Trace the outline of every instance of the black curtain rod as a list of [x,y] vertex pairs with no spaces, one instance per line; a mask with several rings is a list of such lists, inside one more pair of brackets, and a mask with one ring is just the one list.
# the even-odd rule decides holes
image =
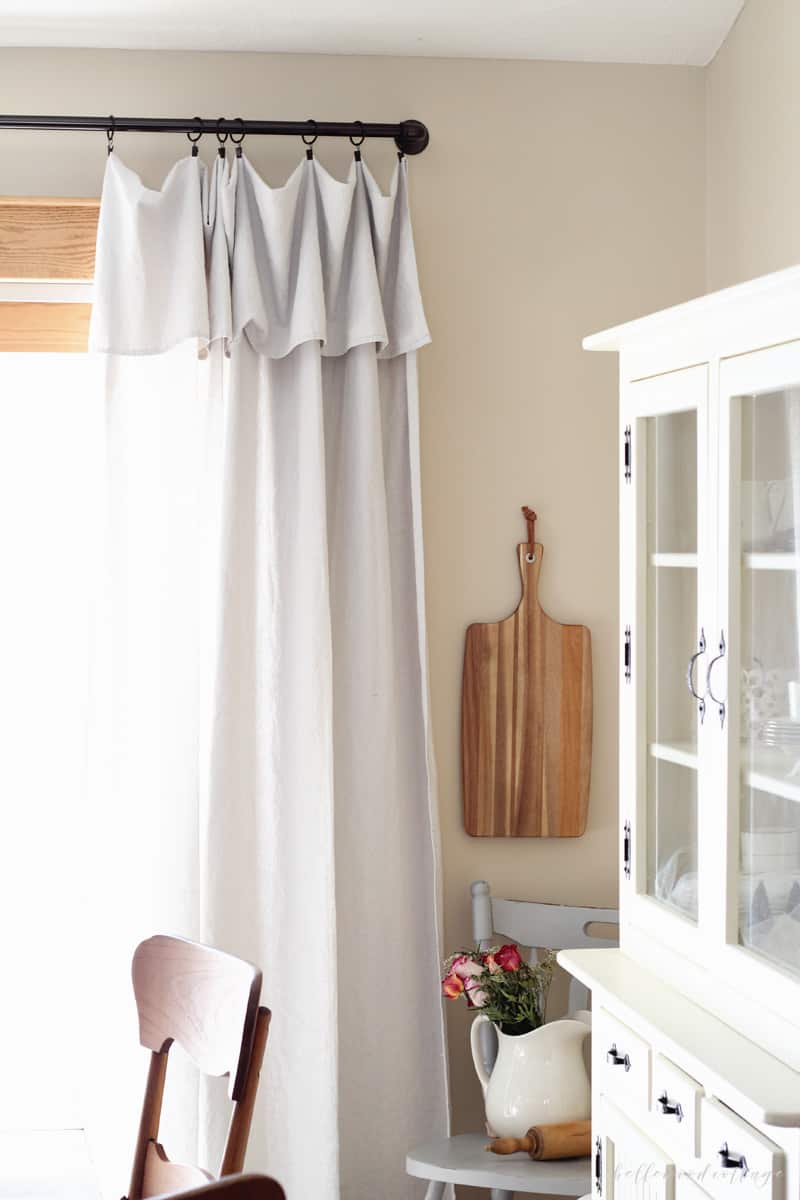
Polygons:
[[416,120],[407,120],[400,123],[334,122],[308,120],[304,121],[265,121],[236,118],[203,119],[199,118],[145,118],[74,116],[25,116],[0,114],[0,129],[86,130],[113,133],[130,132],[162,132],[203,134],[264,135],[304,136],[310,140],[316,137],[348,137],[356,139],[393,139],[401,152],[408,155],[419,154],[428,146],[429,134],[426,125]]

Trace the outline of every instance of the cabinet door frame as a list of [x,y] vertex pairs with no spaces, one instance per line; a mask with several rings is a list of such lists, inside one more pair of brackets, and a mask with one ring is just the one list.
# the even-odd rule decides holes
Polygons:
[[[631,822],[631,877],[627,879],[622,854],[620,865],[620,900],[623,948],[626,940],[626,927],[633,926],[680,954],[702,961],[706,955],[711,878],[707,877],[705,857],[698,873],[698,920],[696,924],[647,894],[647,781],[649,756],[648,731],[647,655],[648,637],[647,451],[644,436],[646,418],[694,410],[697,415],[697,615],[695,637],[713,618],[716,581],[713,551],[714,490],[709,485],[709,419],[711,399],[711,373],[707,362],[658,376],[622,383],[620,442],[624,447],[626,432],[630,428],[631,483],[625,482],[624,461],[621,486],[621,639],[627,626],[631,627],[631,682],[626,682],[623,661],[620,676],[620,830],[621,846],[626,822]],[[706,724],[698,726],[697,769],[698,860],[707,840],[705,795],[711,783]],[[680,648],[686,657],[675,664],[682,673],[696,645]],[[697,664],[696,680],[704,680],[706,659]]]
[[[668,1152],[605,1095],[596,1096],[593,1105],[593,1139],[599,1139],[602,1147],[602,1192],[598,1193],[593,1184],[593,1196],[605,1200],[616,1200],[630,1190],[621,1185],[620,1168],[626,1165],[624,1152],[627,1147],[633,1147],[635,1170],[633,1188],[638,1195],[646,1195],[648,1181],[653,1175],[660,1184],[651,1200],[675,1200],[676,1186],[676,1164]],[[643,1170],[645,1175],[640,1180],[639,1172]]]
[[[715,734],[713,750],[717,783],[715,791],[720,837],[713,940],[713,969],[748,999],[773,1011],[796,1025],[800,1025],[797,1001],[798,979],[739,944],[739,859],[741,787],[740,713],[740,614],[741,567],[740,518],[741,438],[738,418],[742,396],[779,391],[800,384],[800,339],[720,360],[716,407],[718,428],[717,500],[718,518],[718,590],[716,636],[724,629],[727,646],[727,677],[722,679],[726,709],[725,727],[721,729],[716,713],[712,713]],[[720,680],[711,680],[716,694]]]

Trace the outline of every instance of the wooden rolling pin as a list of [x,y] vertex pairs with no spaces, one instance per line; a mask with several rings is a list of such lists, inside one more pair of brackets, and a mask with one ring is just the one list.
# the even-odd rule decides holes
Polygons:
[[530,1128],[525,1136],[520,1138],[494,1138],[485,1148],[498,1155],[507,1155],[522,1151],[528,1152],[530,1158],[537,1161],[582,1157],[590,1155],[591,1135],[591,1122],[587,1120],[537,1126]]

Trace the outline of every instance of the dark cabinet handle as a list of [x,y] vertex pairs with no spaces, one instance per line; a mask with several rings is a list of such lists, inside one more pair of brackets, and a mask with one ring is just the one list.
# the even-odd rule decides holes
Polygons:
[[626,1072],[630,1070],[631,1066],[631,1062],[628,1054],[620,1055],[615,1042],[607,1052],[606,1057],[606,1061],[613,1066],[623,1066]]
[[658,1099],[657,1101],[661,1114],[667,1116],[674,1116],[679,1123],[682,1121],[683,1117],[682,1105],[678,1102],[671,1102],[668,1097],[666,1090]]
[[595,1189],[600,1196],[602,1193],[602,1144],[599,1135],[595,1142],[594,1165],[594,1175]]
[[724,1142],[718,1153],[720,1164],[724,1169],[736,1169],[741,1170],[743,1174],[747,1174],[748,1168],[745,1156],[730,1152],[727,1142]]

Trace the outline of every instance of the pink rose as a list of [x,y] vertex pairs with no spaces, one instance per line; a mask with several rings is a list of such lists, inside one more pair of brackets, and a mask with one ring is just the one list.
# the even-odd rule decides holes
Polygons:
[[464,981],[452,972],[442,981],[442,991],[444,996],[449,999],[456,999],[464,992],[465,988]]
[[522,959],[519,953],[517,945],[512,944],[505,944],[496,953],[494,957],[500,968],[505,971],[518,971],[522,964]]
[[482,964],[471,958],[467,954],[462,954],[454,959],[451,966],[451,972],[461,979],[466,980],[470,978],[479,976],[483,973],[485,968]]
[[480,982],[476,977],[471,977],[465,983],[466,996],[468,1007],[473,1008],[481,1008],[485,1006],[488,1000],[488,993],[480,986]]

